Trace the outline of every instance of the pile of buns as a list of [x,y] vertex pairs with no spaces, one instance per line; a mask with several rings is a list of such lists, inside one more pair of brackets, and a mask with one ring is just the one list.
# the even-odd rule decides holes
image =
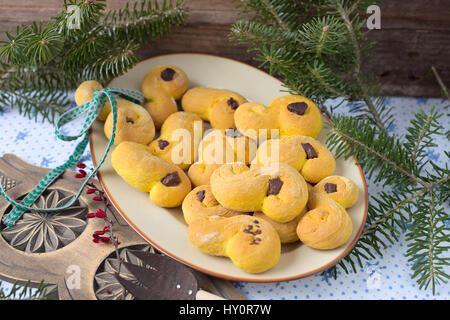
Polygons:
[[[227,257],[238,267],[250,273],[264,272],[276,265],[280,257],[282,244],[300,241],[305,245],[318,250],[330,250],[344,245],[351,237],[353,226],[346,209],[354,205],[358,198],[358,189],[355,183],[346,177],[333,175],[336,167],[334,156],[317,138],[322,128],[322,116],[317,106],[310,100],[300,95],[287,95],[277,98],[268,106],[255,102],[250,102],[240,94],[229,90],[203,87],[189,88],[189,79],[185,72],[176,66],[166,65],[152,68],[142,80],[142,90],[147,102],[142,106],[118,97],[118,116],[111,162],[114,169],[125,181],[140,191],[149,193],[150,201],[161,207],[181,207],[187,224],[187,234],[191,244],[206,254]],[[81,105],[92,99],[95,91],[103,88],[97,81],[85,81],[75,92],[76,104]],[[104,131],[107,138],[111,137],[112,117],[110,104],[106,104],[99,113],[98,119],[104,122]]]

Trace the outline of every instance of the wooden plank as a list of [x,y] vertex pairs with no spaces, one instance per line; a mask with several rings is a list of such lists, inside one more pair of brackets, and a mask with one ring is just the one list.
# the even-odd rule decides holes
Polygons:
[[[439,88],[431,72],[431,65],[436,67],[445,83],[450,84],[450,60],[447,55],[450,50],[450,0],[416,0],[412,1],[390,0],[383,3],[381,7],[381,30],[374,30],[369,33],[370,39],[378,42],[372,51],[372,59],[363,67],[366,71],[375,73],[381,79],[384,95],[438,96],[440,92]],[[143,46],[139,52],[143,58],[165,53],[186,52],[208,53],[228,57],[256,65],[248,54],[244,46],[237,46],[229,42],[228,37],[231,24],[235,21],[239,13],[234,0],[188,0],[189,18],[187,25],[181,27],[169,36]],[[16,25],[22,23],[28,24],[32,21],[47,20],[62,9],[62,0],[42,0],[38,1],[22,0],[11,1],[7,0],[0,0],[0,30],[14,31]],[[126,1],[122,0],[109,0],[107,8],[114,9],[123,7]],[[0,39],[5,39],[4,35],[0,33]]]
[[385,1],[381,7],[381,30],[374,30],[369,33],[370,39],[377,42],[372,51],[372,59],[364,69],[373,72],[380,77],[383,89],[386,94],[418,96],[440,96],[440,89],[431,71],[431,67],[435,66],[446,84],[450,86],[450,61],[448,53],[450,49],[450,0],[418,0],[410,1],[393,0]]

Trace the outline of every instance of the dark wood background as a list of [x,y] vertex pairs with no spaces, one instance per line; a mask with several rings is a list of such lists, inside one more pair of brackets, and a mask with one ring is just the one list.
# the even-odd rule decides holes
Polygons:
[[[372,52],[372,59],[364,68],[373,72],[381,78],[384,94],[389,95],[439,96],[440,92],[439,87],[431,71],[431,66],[435,66],[446,84],[450,87],[450,0],[385,0],[381,7],[381,30],[370,31],[370,38],[378,42]],[[228,40],[229,27],[236,19],[238,12],[233,0],[189,0],[189,17],[188,24],[180,28],[172,34],[141,49],[142,57],[148,57],[164,53],[183,52],[196,52],[213,54],[232,58],[252,64],[251,58],[247,53],[245,47],[232,44]],[[14,31],[16,25],[23,23],[28,24],[32,21],[46,20],[60,11],[62,7],[62,0],[0,0],[0,31]],[[108,8],[118,8],[123,6],[127,0],[108,0]],[[0,39],[6,39],[2,32]]]

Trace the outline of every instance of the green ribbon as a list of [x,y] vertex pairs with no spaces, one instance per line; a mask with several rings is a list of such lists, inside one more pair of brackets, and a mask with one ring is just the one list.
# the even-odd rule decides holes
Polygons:
[[[71,207],[80,196],[89,181],[95,174],[106,158],[111,147],[114,143],[118,112],[116,95],[141,105],[145,102],[142,93],[136,91],[118,88],[106,88],[94,92],[92,100],[84,104],[71,109],[64,113],[59,119],[56,125],[55,133],[58,138],[64,141],[72,141],[77,139],[83,137],[81,141],[76,146],[74,151],[65,163],[51,170],[36,186],[20,203],[12,199],[8,196],[3,188],[3,177],[0,181],[0,194],[15,207],[1,220],[7,226],[11,226],[27,211],[47,213],[55,213]],[[77,194],[73,196],[71,200],[61,207],[51,208],[40,208],[32,207],[32,205],[53,182],[67,169],[77,164],[84,152],[89,142],[89,130],[96,118],[100,110],[105,104],[108,98],[113,116],[112,132],[106,149],[99,162],[92,171],[85,179]],[[86,113],[86,118],[82,128],[78,134],[71,136],[66,136],[59,131],[61,127]]]

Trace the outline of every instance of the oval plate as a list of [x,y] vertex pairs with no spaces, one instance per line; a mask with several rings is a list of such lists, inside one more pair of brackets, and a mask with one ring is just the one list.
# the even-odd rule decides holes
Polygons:
[[[261,274],[250,274],[239,269],[228,258],[212,256],[204,254],[191,245],[187,237],[186,225],[181,208],[169,209],[161,208],[150,202],[148,193],[141,192],[127,184],[112,168],[110,158],[111,152],[99,171],[99,179],[112,204],[130,226],[141,236],[158,250],[191,267],[211,275],[238,281],[259,282],[274,282],[296,279],[311,275],[331,267],[346,255],[355,244],[361,233],[367,216],[368,195],[364,175],[354,159],[338,159],[335,174],[345,176],[353,180],[359,188],[359,200],[348,212],[352,220],[354,228],[350,240],[344,245],[334,250],[322,251],[313,249],[299,243],[283,246],[283,252],[277,266]],[[228,89],[238,92],[251,101],[257,101],[266,105],[276,98],[285,94],[281,91],[285,89],[280,81],[260,70],[240,62],[225,58],[201,54],[173,54],[155,57],[141,62],[128,72],[110,82],[108,86],[140,90],[143,77],[152,68],[159,65],[176,65],[186,72],[190,80],[190,87],[203,86]],[[96,121],[91,130],[91,151],[94,164],[100,159],[107,145],[107,140],[104,135],[102,122]],[[324,143],[326,136],[326,129],[323,129],[318,139]]]

